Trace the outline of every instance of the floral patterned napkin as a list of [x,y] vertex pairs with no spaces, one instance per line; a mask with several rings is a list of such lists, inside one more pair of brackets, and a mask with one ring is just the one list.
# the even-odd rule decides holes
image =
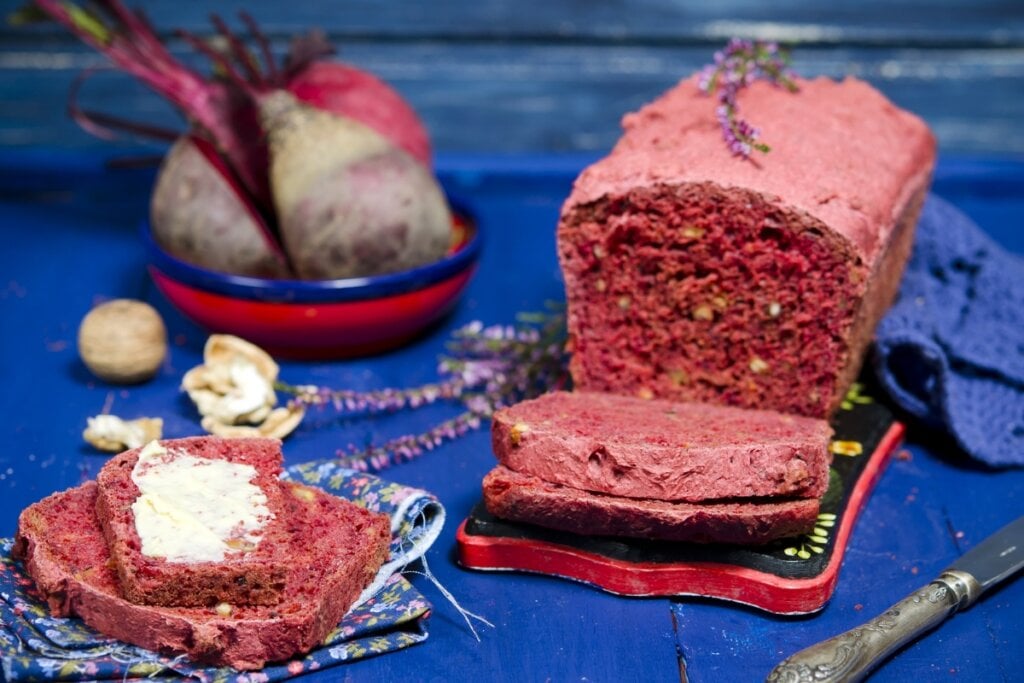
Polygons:
[[389,514],[392,520],[391,554],[376,578],[323,644],[305,657],[266,667],[260,671],[243,673],[230,668],[213,668],[196,665],[185,657],[170,658],[102,636],[76,618],[53,618],[31,589],[31,582],[20,563],[11,559],[12,539],[0,539],[0,661],[6,681],[42,681],[146,678],[152,680],[191,677],[204,681],[235,681],[239,683],[273,681],[353,660],[399,650],[427,639],[425,620],[431,605],[401,574],[402,568],[422,556],[440,534],[446,513],[438,500],[427,492],[384,481],[374,476],[342,468],[334,462],[325,460],[289,467],[285,477],[314,485],[375,511]]

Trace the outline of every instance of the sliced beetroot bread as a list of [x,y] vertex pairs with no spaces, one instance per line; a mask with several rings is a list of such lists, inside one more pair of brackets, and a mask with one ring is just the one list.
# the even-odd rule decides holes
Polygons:
[[935,160],[935,141],[924,123],[860,80],[800,80],[797,94],[760,82],[740,91],[739,110],[759,127],[772,151],[743,159],[729,151],[716,118],[717,98],[700,93],[696,76],[683,81],[654,102],[623,118],[624,134],[610,154],[582,172],[562,209],[557,238],[559,258],[566,284],[572,377],[579,389],[771,409],[817,417],[830,416],[856,376],[876,324],[894,298]]
[[492,423],[492,447],[499,461],[512,470],[578,489],[634,498],[697,502],[720,499],[779,496],[794,497],[821,497],[828,485],[831,456],[828,448],[832,430],[825,420],[708,404],[684,403],[584,392],[555,392],[496,411]]
[[[288,534],[279,479],[282,461],[280,442],[274,439],[228,439],[216,437],[199,437],[158,442],[120,454],[110,460],[98,474],[97,518],[105,536],[124,599],[141,604],[173,606],[210,606],[223,602],[234,604],[271,605],[281,600],[287,571]],[[140,489],[154,475],[170,477],[170,490],[147,490],[145,497]]]
[[147,606],[132,603],[120,595],[118,581],[95,511],[97,484],[90,482],[51,496],[27,508],[20,517],[14,549],[55,616],[77,615],[92,627],[108,636],[168,655],[186,654],[196,662],[247,670],[302,654],[320,644],[374,577],[387,556],[390,539],[389,519],[314,488],[291,483],[282,484],[285,523],[289,530],[287,575],[281,601],[275,606],[250,606],[226,603],[204,608]]
[[537,477],[515,472],[499,465],[484,477],[483,484],[484,503],[490,513],[501,518],[584,535],[619,536],[656,540],[755,545],[813,530],[819,509],[818,499],[790,499],[704,503],[690,503],[628,498],[599,494],[547,482]]

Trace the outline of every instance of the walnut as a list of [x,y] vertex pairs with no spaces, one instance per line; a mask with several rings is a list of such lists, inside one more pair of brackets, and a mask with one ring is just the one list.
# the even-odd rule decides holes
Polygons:
[[201,422],[203,429],[210,433],[227,438],[254,437],[258,436],[271,437],[282,439],[293,431],[301,421],[304,415],[304,410],[283,407],[279,407],[271,411],[262,422],[257,425],[246,425],[226,424],[211,417],[204,417]]
[[313,502],[315,495],[310,489],[302,487],[294,487],[292,490],[292,494],[297,498],[306,502]]
[[531,431],[529,425],[521,422],[517,422],[512,427],[509,433],[510,441],[513,447],[519,446],[524,436]]
[[183,378],[182,387],[193,401],[202,416],[201,426],[208,432],[226,437],[267,436],[282,438],[293,431],[305,414],[301,406],[274,408],[277,402],[274,386],[279,370],[278,366],[266,352],[245,340],[229,335],[210,335],[204,349],[204,364],[188,371]]
[[163,420],[159,418],[140,418],[128,421],[114,415],[102,414],[94,417],[87,418],[87,427],[83,433],[83,438],[99,450],[116,453],[129,449],[139,447],[151,441],[160,439],[162,435]]
[[694,309],[692,312],[692,316],[694,320],[710,321],[714,319],[715,315],[713,310],[709,305],[703,304]]
[[142,382],[153,377],[167,355],[167,333],[164,323],[156,310],[144,302],[127,299],[116,299],[95,307],[83,318],[78,331],[78,346],[80,357],[91,372],[101,379],[112,383],[127,384]]

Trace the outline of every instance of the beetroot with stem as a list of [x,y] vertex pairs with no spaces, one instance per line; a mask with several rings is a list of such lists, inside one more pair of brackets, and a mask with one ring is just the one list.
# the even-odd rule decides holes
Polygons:
[[104,54],[119,68],[139,79],[172,103],[200,130],[209,136],[258,207],[270,207],[270,194],[265,170],[267,165],[265,146],[255,143],[258,139],[252,102],[239,96],[229,84],[204,78],[172,56],[155,34],[141,10],[130,11],[118,0],[98,0],[94,6],[104,13],[98,14],[59,0],[35,0],[37,6],[88,44]]
[[[322,39],[305,39],[295,44],[284,69],[276,65],[267,41],[249,15],[241,15],[263,58],[263,66],[219,17],[211,17],[222,43],[216,48],[183,30],[178,35],[214,63],[217,77],[202,77],[169,54],[140,11],[130,11],[118,0],[101,0],[85,9],[71,2],[35,0],[38,7],[178,107],[194,127],[189,139],[178,142],[165,161],[152,203],[154,237],[169,252],[204,267],[250,275],[286,276],[293,273],[305,278],[348,277],[400,270],[443,257],[449,243],[451,222],[444,196],[431,173],[428,135],[413,110],[386,84],[354,67],[318,61],[332,50]],[[311,145],[292,126],[315,120],[320,144]],[[287,119],[273,118],[265,103],[285,98],[298,106],[268,108],[289,113]]]

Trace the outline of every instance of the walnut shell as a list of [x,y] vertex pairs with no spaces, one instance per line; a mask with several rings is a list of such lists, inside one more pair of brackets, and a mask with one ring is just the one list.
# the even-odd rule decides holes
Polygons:
[[[201,425],[207,432],[225,437],[269,436],[283,438],[293,431],[301,421],[305,411],[301,405],[274,408],[277,402],[274,384],[280,369],[270,355],[256,345],[232,335],[214,334],[209,337],[204,348],[204,364],[189,370],[183,377],[182,386],[196,406],[202,417]],[[263,382],[263,386],[239,375],[247,369],[252,369]]]
[[153,378],[167,354],[167,333],[163,320],[155,309],[141,301],[126,299],[116,299],[97,306],[84,317],[78,331],[78,346],[80,357],[91,372],[101,379],[112,383],[125,384],[137,383]]

